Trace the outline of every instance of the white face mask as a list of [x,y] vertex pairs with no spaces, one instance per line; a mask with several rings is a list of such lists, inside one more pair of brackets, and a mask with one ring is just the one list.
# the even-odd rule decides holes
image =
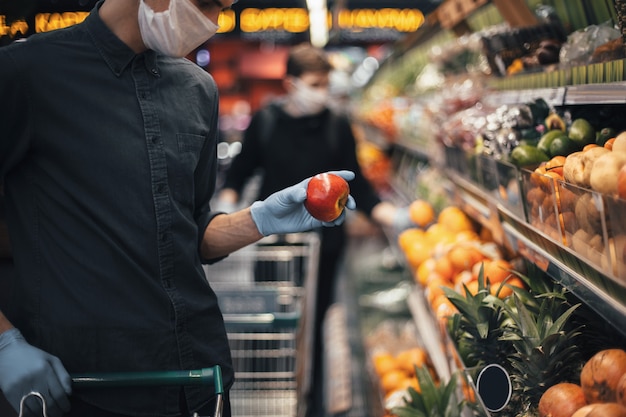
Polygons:
[[329,96],[327,88],[316,88],[312,87],[298,79],[295,79],[294,84],[294,90],[290,95],[290,100],[295,114],[302,115],[310,115],[319,113],[326,108]]
[[155,12],[146,4],[144,0],[140,0],[138,19],[141,36],[146,47],[171,57],[184,57],[216,33],[219,27],[207,17],[193,4],[188,0],[170,0],[169,9],[162,12]]

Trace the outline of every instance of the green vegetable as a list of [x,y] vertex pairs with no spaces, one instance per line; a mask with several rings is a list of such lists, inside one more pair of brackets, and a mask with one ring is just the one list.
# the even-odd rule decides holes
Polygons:
[[536,147],[529,145],[520,145],[511,150],[510,158],[512,163],[518,166],[524,166],[537,165],[541,163],[550,159],[547,154]]
[[549,131],[542,136],[537,144],[537,148],[541,151],[545,153],[546,155],[550,156],[550,146],[554,139],[561,137],[567,137],[567,134],[563,131],[558,129],[554,129]]
[[556,137],[551,143],[549,149],[549,156],[552,157],[559,155],[566,156],[572,153],[581,149],[577,143],[570,138],[566,136],[562,136],[560,137]]
[[585,119],[580,118],[573,121],[568,131],[568,135],[570,139],[571,139],[579,145],[581,149],[586,145],[590,144],[595,143],[596,136],[596,132],[594,127]]

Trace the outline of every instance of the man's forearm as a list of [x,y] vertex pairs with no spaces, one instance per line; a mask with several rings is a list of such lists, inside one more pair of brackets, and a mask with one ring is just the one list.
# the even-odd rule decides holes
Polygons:
[[249,208],[248,208],[229,214],[218,215],[211,221],[205,231],[201,248],[202,255],[206,259],[218,258],[229,254],[234,251],[260,240],[263,236],[258,230],[256,225],[253,220]]

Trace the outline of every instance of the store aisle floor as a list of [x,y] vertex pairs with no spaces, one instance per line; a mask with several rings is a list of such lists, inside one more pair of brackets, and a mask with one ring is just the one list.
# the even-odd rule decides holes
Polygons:
[[363,290],[363,281],[370,281],[376,275],[375,279],[393,285],[398,271],[385,270],[381,267],[388,249],[388,242],[384,236],[373,237],[358,237],[350,239],[335,288],[335,299],[325,318],[324,329],[325,334],[324,347],[324,368],[323,387],[319,387],[325,406],[325,413],[315,417],[380,417],[382,413],[377,387],[371,379],[368,369],[364,344],[364,331],[368,325],[362,321],[369,319],[362,315],[363,310],[360,301]]

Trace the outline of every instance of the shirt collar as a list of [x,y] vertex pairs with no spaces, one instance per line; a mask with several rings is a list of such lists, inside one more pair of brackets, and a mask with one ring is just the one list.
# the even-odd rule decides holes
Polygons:
[[[91,37],[94,44],[111,70],[116,76],[120,76],[126,67],[128,67],[137,54],[116,36],[106,25],[99,16],[99,8],[105,0],[100,0],[94,7],[86,19],[85,23],[87,31]],[[156,53],[151,50],[147,50],[144,54],[146,61],[146,68],[152,70],[157,68]],[[153,71],[154,76],[159,72]]]

